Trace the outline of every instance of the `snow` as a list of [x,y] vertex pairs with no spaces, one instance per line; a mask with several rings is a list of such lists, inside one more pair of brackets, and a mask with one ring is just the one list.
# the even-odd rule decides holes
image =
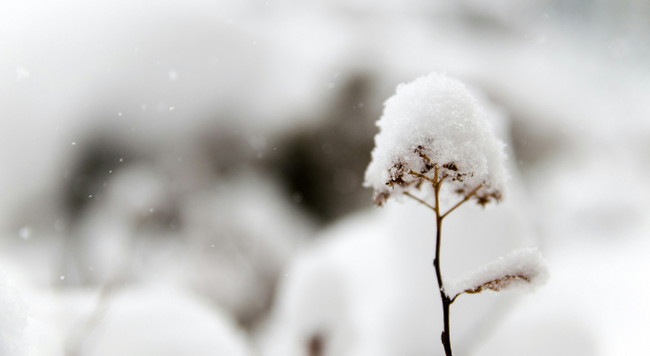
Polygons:
[[397,87],[396,94],[386,101],[383,114],[377,124],[381,131],[375,136],[375,148],[372,153],[372,159],[366,171],[364,186],[374,188],[376,203],[382,204],[388,196],[419,190],[417,183],[422,180],[414,174],[421,174],[433,180],[437,169],[441,178],[446,177],[453,190],[466,195],[482,185],[474,197],[500,200],[505,188],[506,175],[503,165],[505,159],[504,144],[496,138],[485,114],[464,84],[443,74],[433,73],[406,84],[401,84]]
[[[198,153],[205,133],[230,159],[236,156],[226,139],[235,131],[242,137],[265,137],[266,146],[255,140],[253,157],[283,147],[277,138],[315,123],[349,78],[360,73],[372,79],[373,97],[363,101],[366,109],[381,110],[380,102],[392,94],[396,85],[433,70],[463,80],[487,115],[492,111],[471,89],[477,88],[513,118],[513,126],[493,124],[498,137],[507,144],[508,197],[494,209],[471,209],[463,206],[445,219],[441,262],[444,276],[461,276],[516,248],[538,244],[554,277],[534,295],[486,293],[458,298],[452,308],[452,337],[457,355],[646,355],[650,345],[649,271],[650,191],[649,183],[650,87],[647,5],[642,1],[590,2],[567,6],[561,2],[504,0],[451,2],[345,0],[305,2],[290,0],[259,2],[189,0],[94,3],[79,1],[27,0],[0,4],[0,37],[5,55],[0,58],[0,103],[2,160],[0,179],[0,264],[30,310],[25,333],[31,356],[60,356],[70,331],[94,306],[99,284],[77,285],[75,273],[59,268],[75,253],[63,241],[67,236],[82,242],[74,247],[95,265],[94,275],[114,270],[121,261],[134,263],[128,285],[135,287],[152,280],[174,280],[181,296],[135,291],[126,286],[115,295],[115,312],[97,330],[108,330],[105,353],[113,353],[130,331],[139,355],[160,351],[146,342],[169,337],[171,313],[182,319],[183,336],[198,335],[191,343],[219,353],[209,341],[221,323],[240,344],[241,334],[256,335],[257,330],[241,330],[231,324],[263,297],[274,301],[267,343],[261,343],[261,354],[305,355],[310,345],[322,345],[322,354],[363,355],[443,354],[439,344],[440,305],[431,263],[433,224],[430,212],[411,201],[365,212],[325,227],[307,249],[295,255],[295,227],[303,222],[300,209],[307,202],[282,204],[248,180],[259,166],[237,177],[242,183],[228,195],[211,189],[221,181]],[[63,178],[97,137],[106,133],[156,165],[146,177],[126,176],[124,168],[113,167],[108,195],[93,194],[91,207],[75,222],[57,204]],[[175,208],[183,219],[174,221],[175,230],[152,231],[149,224]],[[0,327],[20,326],[24,322],[13,302],[0,292],[0,308],[14,317]],[[22,342],[20,333],[1,342]],[[160,191],[156,188],[162,180],[172,184]],[[186,353],[202,352],[184,344]],[[213,302],[206,306],[194,293]],[[171,310],[155,316],[157,307]],[[513,129],[513,141],[503,135]],[[125,167],[135,156],[125,155]],[[168,340],[180,347],[184,340]],[[277,183],[270,190],[283,191]]]
[[113,298],[101,328],[89,334],[87,346],[94,355],[160,355],[218,355],[247,356],[253,354],[248,338],[242,329],[238,327],[229,314],[192,294],[177,288],[163,285],[154,285],[124,290]]
[[4,356],[18,356],[23,355],[27,343],[24,337],[24,331],[27,325],[27,307],[15,288],[7,283],[5,273],[0,268],[0,354]]
[[502,291],[508,289],[520,289],[532,291],[538,288],[546,283],[549,277],[549,273],[544,259],[536,248],[530,247],[514,251],[505,257],[501,257],[497,260],[479,268],[478,270],[468,273],[456,279],[446,279],[443,277],[444,282],[443,287],[446,294],[451,298],[464,293],[478,293],[484,290]]

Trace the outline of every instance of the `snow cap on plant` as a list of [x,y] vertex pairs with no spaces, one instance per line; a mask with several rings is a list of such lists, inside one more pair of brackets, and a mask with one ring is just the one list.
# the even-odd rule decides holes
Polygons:
[[482,205],[494,200],[500,200],[504,191],[506,175],[503,165],[505,144],[496,138],[485,114],[464,84],[443,74],[432,73],[407,84],[398,85],[395,94],[385,102],[384,113],[376,125],[381,129],[375,137],[375,147],[372,153],[372,159],[365,173],[364,186],[374,188],[375,204],[381,205],[393,194],[411,193],[419,188],[422,180],[433,180],[436,169],[440,178],[445,178],[446,185],[451,185],[455,192],[466,195],[480,187],[472,196]]

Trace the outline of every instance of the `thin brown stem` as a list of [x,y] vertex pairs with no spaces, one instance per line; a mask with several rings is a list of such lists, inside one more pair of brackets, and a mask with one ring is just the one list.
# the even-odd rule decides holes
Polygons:
[[407,192],[406,192],[403,194],[415,200],[429,208],[434,211],[436,211],[436,209],[432,206],[427,203],[421,199]]
[[470,199],[483,185],[484,184],[481,184],[477,187],[466,196],[463,200],[458,203],[448,211],[440,217],[442,218],[440,219],[444,219],[447,215],[453,211],[461,205]]

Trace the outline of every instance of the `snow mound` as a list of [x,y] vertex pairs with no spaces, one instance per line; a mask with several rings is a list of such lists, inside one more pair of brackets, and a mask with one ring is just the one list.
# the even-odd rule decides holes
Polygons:
[[159,355],[163,356],[184,355],[206,356],[211,355],[248,356],[253,354],[246,334],[225,311],[194,295],[172,286],[164,285],[150,285],[123,290],[111,300],[109,310],[101,325],[90,337],[88,341],[94,341],[93,354],[98,356],[121,355]]

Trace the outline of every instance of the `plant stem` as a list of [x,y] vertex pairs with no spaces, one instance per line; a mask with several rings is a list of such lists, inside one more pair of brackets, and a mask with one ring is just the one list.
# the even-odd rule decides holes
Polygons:
[[410,172],[410,174],[419,178],[424,179],[432,183],[434,189],[435,205],[431,206],[424,201],[409,193],[405,192],[404,194],[433,210],[436,215],[436,237],[435,256],[433,261],[433,265],[435,270],[443,309],[443,318],[444,330],[441,335],[441,339],[445,352],[446,356],[452,356],[451,340],[450,335],[450,306],[455,300],[458,295],[451,298],[445,294],[441,273],[440,264],[441,236],[441,232],[442,222],[445,217],[476,194],[476,193],[484,184],[479,185],[469,193],[458,203],[442,215],[440,211],[439,199],[440,189],[443,181],[446,177],[439,178],[439,168],[434,165],[435,170],[433,180],[421,174]]
[[441,216],[439,206],[439,193],[442,180],[439,181],[438,176],[439,171],[437,167],[435,167],[434,178],[434,188],[435,204],[434,209],[436,216],[436,242],[435,257],[433,263],[436,273],[437,280],[441,297],[443,312],[444,331],[441,335],[441,339],[445,352],[446,356],[452,356],[452,351],[450,337],[449,316],[451,300],[446,295],[444,291],[440,267],[441,234],[442,220],[444,216]]
[[436,226],[437,230],[436,239],[436,255],[433,263],[436,273],[441,298],[443,313],[443,318],[444,330],[441,335],[441,339],[445,352],[446,356],[452,356],[452,352],[450,336],[450,327],[449,318],[451,301],[444,291],[441,275],[440,264],[440,254],[441,232],[442,219],[438,213],[436,219],[437,223]]

